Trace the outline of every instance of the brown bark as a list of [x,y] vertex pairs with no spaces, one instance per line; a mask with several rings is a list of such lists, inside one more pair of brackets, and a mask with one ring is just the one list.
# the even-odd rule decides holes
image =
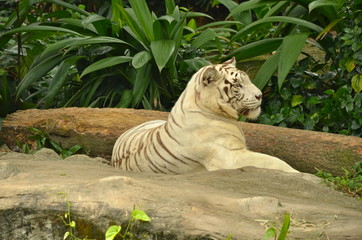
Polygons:
[[[17,149],[16,140],[23,144],[29,141],[28,137],[34,134],[27,129],[33,127],[48,133],[51,139],[59,143],[64,147],[70,147],[79,143],[90,156],[100,156],[110,158],[114,142],[126,130],[143,122],[156,119],[167,119],[168,113],[164,112],[143,110],[125,109],[66,108],[59,109],[39,110],[35,109],[20,111],[7,116],[3,124],[0,136],[10,149]],[[250,150],[264,153],[279,157],[297,169],[304,172],[315,172],[316,168],[336,174],[342,174],[342,168],[350,169],[357,162],[362,160],[362,138],[302,130],[284,128],[248,123],[240,123],[245,133],[247,143]]]

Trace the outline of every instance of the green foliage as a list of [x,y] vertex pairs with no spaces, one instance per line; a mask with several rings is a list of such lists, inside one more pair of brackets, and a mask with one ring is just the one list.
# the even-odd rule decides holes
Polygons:
[[271,83],[266,88],[263,104],[264,113],[260,116],[259,121],[264,124],[313,130],[338,133],[349,135],[362,136],[362,120],[360,116],[362,115],[362,93],[353,93],[351,86],[340,80],[335,72],[322,72],[319,74],[314,72],[324,66],[314,62],[311,57],[307,57],[298,64],[294,69],[295,72],[289,75],[281,90],[276,87],[277,78],[273,78]]
[[71,214],[71,203],[67,201],[67,212],[63,215],[65,216],[60,216],[61,219],[65,225],[66,226],[68,227],[68,231],[64,233],[63,238],[63,240],[69,239],[72,240],[91,240],[93,239],[83,238],[84,239],[78,238],[75,234],[76,226],[76,222],[72,219]]
[[17,142],[18,146],[24,154],[25,153],[33,153],[43,148],[48,148],[52,149],[60,155],[63,159],[68,157],[76,153],[82,149],[81,145],[76,145],[69,148],[62,148],[59,144],[52,140],[51,139],[47,134],[35,128],[29,128],[30,131],[34,133],[34,135],[30,136],[29,139],[36,142],[37,148],[36,150],[32,149],[29,143],[21,144]]
[[150,222],[151,220],[149,216],[143,211],[138,209],[133,209],[127,226],[123,234],[121,233],[122,227],[118,225],[114,225],[109,227],[105,235],[105,239],[108,240],[113,240],[115,237],[120,236],[122,240],[123,239],[134,239],[134,235],[132,232],[132,227],[135,223],[137,221],[146,222]]
[[[355,21],[355,17],[360,18],[360,11],[353,1],[346,1],[341,9],[341,13],[345,19],[341,32],[333,39],[327,37],[323,39],[327,54],[325,59],[331,61],[322,63],[305,54],[307,57],[298,63],[287,76],[282,88],[276,88],[281,83],[273,76],[272,81],[267,85],[264,95],[264,112],[260,118],[260,122],[265,124],[337,133],[349,135],[362,136],[362,107],[361,80],[362,67],[361,63],[362,46],[359,40],[362,36],[362,28],[359,23],[359,20]],[[277,54],[274,54],[267,62],[275,59]],[[259,73],[263,71],[263,66]]]
[[278,70],[278,85],[280,90],[290,70],[296,62],[306,42],[307,38],[317,37],[323,30],[324,22],[318,20],[324,17],[334,20],[336,16],[336,8],[340,5],[330,4],[324,4],[314,5],[308,12],[308,1],[269,1],[253,0],[247,1],[237,4],[230,0],[219,0],[220,3],[224,5],[229,9],[230,13],[229,17],[233,17],[236,20],[240,21],[241,25],[236,33],[231,39],[232,43],[240,44],[240,48],[230,53],[227,57],[234,56],[239,60],[274,52],[274,54],[266,61],[257,74],[253,83],[261,89],[264,88],[275,71]]
[[[137,221],[144,222],[150,222],[151,220],[149,216],[143,211],[138,209],[133,209],[125,231],[124,231],[122,235],[122,227],[119,225],[113,225],[108,228],[105,234],[105,240],[112,240],[119,237],[124,240],[131,240],[135,237],[132,232],[132,228]],[[65,199],[67,199],[66,194],[60,193],[59,194],[67,203],[67,211],[64,216],[60,216],[63,223],[68,227],[68,231],[64,233],[63,239],[78,240],[93,240],[86,238],[81,238],[77,237],[75,233],[77,226],[75,221],[73,220],[71,212],[71,203]]]
[[343,79],[347,79],[349,85],[351,85],[354,91],[358,93],[362,91],[362,41],[361,43],[362,35],[362,28],[361,24],[362,18],[362,11],[361,9],[362,5],[362,1],[354,1],[348,0],[341,9],[341,13],[345,20],[345,27],[336,39],[336,45],[334,53],[336,57],[335,66],[337,70],[338,75]]
[[231,234],[229,234],[227,238],[224,240],[232,240],[233,239],[233,235]]
[[279,240],[283,240],[287,239],[288,232],[290,225],[290,215],[287,213],[285,213],[283,223],[278,236],[278,230],[274,227],[267,229],[263,236],[262,240],[268,240],[272,239]]
[[334,176],[331,174],[320,170],[315,174],[319,177],[322,178],[326,182],[330,184],[335,188],[340,191],[344,192],[354,197],[359,197],[357,198],[362,199],[362,162],[358,162],[353,166],[353,170],[351,172],[343,168],[344,174],[343,176]]
[[[118,107],[169,108],[177,98],[192,73],[199,67],[210,64],[207,60],[198,58],[204,50],[210,59],[222,55],[222,48],[226,43],[223,36],[232,29],[220,28],[220,35],[218,28],[206,29],[197,28],[193,17],[210,17],[205,14],[188,11],[175,5],[173,0],[165,1],[166,15],[158,17],[150,11],[145,1],[129,0],[130,8],[123,6],[122,1],[112,1],[110,14],[106,17],[96,14],[91,14],[75,6],[59,1],[48,1],[62,6],[63,10],[52,12],[52,16],[57,16],[56,22],[47,15],[39,18],[36,24],[29,26],[19,26],[3,33],[1,37],[9,40],[12,35],[16,34],[22,38],[24,42],[31,44],[36,40],[51,43],[45,45],[30,64],[24,76],[18,85],[16,96],[17,101],[27,101],[36,102],[38,107],[44,108],[70,106],[95,107]],[[34,8],[35,2],[28,2],[18,10],[24,12]],[[49,36],[59,38],[55,43],[49,42]],[[11,15],[9,22],[15,18]],[[226,25],[223,21],[219,25]]]
[[[254,83],[264,91],[264,114],[261,118],[262,123],[361,136],[360,104],[362,87],[361,40],[362,35],[360,1],[300,0],[287,1],[267,0],[248,0],[239,4],[231,0],[214,0],[213,5],[222,4],[231,12],[225,21],[213,22],[210,16],[178,7],[173,0],[164,1],[163,15],[159,16],[152,12],[144,0],[129,0],[126,6],[121,0],[113,0],[97,13],[86,12],[84,6],[77,6],[58,0],[47,0],[39,1],[23,0],[13,5],[15,9],[0,28],[0,118],[16,110],[36,107],[43,108],[78,106],[83,107],[126,107],[168,110],[172,107],[194,72],[213,61],[218,62],[234,56],[239,60],[247,59],[266,54],[272,53],[257,74]],[[304,60],[295,67],[306,41],[326,52],[326,63]],[[211,20],[208,24],[197,26],[197,17],[203,17]]]
[[[0,116],[4,116],[19,109],[26,109],[36,107],[36,103],[40,100],[38,91],[45,91],[45,87],[49,84],[49,77],[47,76],[37,85],[30,89],[29,88],[25,94],[27,97],[20,100],[16,98],[16,89],[20,79],[21,79],[27,74],[29,67],[37,56],[45,49],[47,45],[59,40],[58,36],[49,31],[39,31],[32,33],[28,33],[24,34],[16,33],[16,29],[27,24],[30,25],[36,25],[35,22],[50,18],[51,16],[45,13],[46,4],[35,1],[24,0],[13,3],[8,1],[10,13],[6,14],[0,26],[0,76],[1,80],[0,87],[0,102],[3,107],[0,108]],[[5,33],[14,31],[13,36]],[[28,30],[31,29],[32,26],[28,26]]]
[[0,69],[0,107],[1,105],[0,112],[0,117],[4,117],[7,113],[12,112],[16,110],[15,95],[14,95],[16,87],[13,81],[11,81],[6,72],[2,69]]

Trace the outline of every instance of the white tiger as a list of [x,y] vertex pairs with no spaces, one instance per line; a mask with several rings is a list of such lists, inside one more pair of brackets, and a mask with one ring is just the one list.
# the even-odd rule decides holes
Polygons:
[[158,120],[146,122],[131,129],[120,136],[116,142],[113,149],[111,164],[116,167],[129,171],[162,173],[167,174],[177,174],[203,170],[234,169],[246,166],[252,166],[262,168],[275,169],[288,172],[298,172],[282,160],[268,155],[254,152],[247,150],[244,134],[237,120],[241,115],[251,119],[257,118],[260,113],[260,108],[262,97],[261,91],[253,84],[245,73],[236,68],[236,62],[234,58],[226,62],[201,68],[191,79],[170,113],[167,121]]

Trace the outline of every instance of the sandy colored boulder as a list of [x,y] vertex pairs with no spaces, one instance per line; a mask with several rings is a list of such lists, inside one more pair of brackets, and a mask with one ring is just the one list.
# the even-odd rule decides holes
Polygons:
[[52,150],[43,149],[33,155],[16,153],[0,153],[0,239],[6,240],[21,239],[31,240],[48,239],[61,240],[67,229],[60,218],[67,210],[67,201],[71,203],[72,218],[76,223],[78,237],[104,239],[104,233],[111,224],[126,224],[133,206],[145,211],[151,218],[151,223],[137,225],[133,232],[143,239],[174,240],[204,240],[225,239],[229,234],[233,234],[233,240],[246,240],[261,239],[267,227],[275,226],[280,229],[284,213],[288,212],[291,216],[290,239],[357,240],[362,239],[362,204],[359,200],[349,197],[326,186],[317,177],[304,173],[286,173],[278,171],[248,168],[207,172],[179,175],[166,175],[125,172],[102,163],[102,158],[93,159],[84,155],[77,155],[61,160]]

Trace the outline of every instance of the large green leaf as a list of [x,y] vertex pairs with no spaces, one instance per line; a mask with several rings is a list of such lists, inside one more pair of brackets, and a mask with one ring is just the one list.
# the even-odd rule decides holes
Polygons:
[[[73,104],[88,92],[91,85],[93,85],[96,80],[97,79],[91,79],[91,80],[87,82],[74,94],[72,96],[64,105],[63,107],[69,107],[73,106]],[[81,105],[81,102],[80,104],[77,105]]]
[[243,37],[255,29],[259,28],[261,26],[260,25],[268,23],[281,22],[294,24],[303,26],[313,30],[317,32],[322,32],[323,28],[311,22],[309,22],[305,20],[292,17],[282,16],[274,16],[270,17],[267,17],[254,22],[251,24],[245,27],[236,34],[232,39],[234,41]]
[[121,13],[118,7],[116,6],[119,5],[119,2],[122,3],[122,1],[116,0],[111,0],[111,8],[112,12],[110,20],[120,26],[122,26],[121,15]]
[[274,38],[270,39],[265,39],[254,42],[253,42],[242,47],[229,54],[228,57],[229,58],[234,56],[237,60],[241,60],[253,57],[260,56],[260,55],[272,52],[279,48],[283,41],[283,38]]
[[210,62],[202,58],[196,58],[192,59],[188,59],[183,61],[188,64],[194,71],[198,71],[201,68],[205,66],[207,66],[211,64]]
[[277,236],[277,230],[274,228],[270,228],[266,230],[262,238],[262,240],[266,240],[275,239],[275,236]]
[[86,27],[91,26],[93,26],[96,30],[97,34],[101,36],[105,36],[110,33],[110,29],[112,28],[112,24],[110,20],[104,17],[97,14],[94,14],[84,19],[82,22]]
[[219,0],[216,2],[219,2],[225,6],[227,9],[228,7],[229,12],[232,12],[238,5],[239,4],[232,0]]
[[59,64],[62,58],[62,54],[56,54],[58,55],[53,55],[50,57],[44,60],[29,70],[29,71],[19,84],[16,95],[16,97],[18,100],[22,92],[26,89],[33,83],[43,76],[51,70],[58,64]]
[[353,76],[351,80],[351,85],[355,92],[358,93],[362,91],[362,75],[357,74]]
[[151,50],[157,65],[160,72],[165,66],[174,52],[175,48],[176,45],[174,40],[157,40],[151,42]]
[[87,16],[91,15],[92,14],[79,8],[74,5],[73,5],[61,0],[44,0],[47,2],[53,3],[64,7],[75,11],[79,13]]
[[152,15],[145,0],[129,0],[129,4],[130,3],[135,14],[140,24],[149,40],[149,41],[153,41],[155,39],[154,37],[153,28],[153,24],[154,18],[153,20]]
[[339,8],[343,5],[343,1],[329,0],[317,0],[312,2],[308,5],[309,11],[310,12],[317,8],[328,6],[336,7]]
[[288,1],[280,1],[274,5],[268,11],[264,16],[264,17],[268,17],[277,15],[282,14],[282,11],[286,9],[285,8],[291,3]]
[[112,225],[114,226],[109,227],[106,232],[105,235],[105,239],[108,240],[113,240],[121,231],[121,226],[116,225]]
[[21,0],[23,1],[19,1],[18,10],[19,11],[13,11],[7,19],[6,23],[5,21],[4,29],[8,29],[15,25],[15,24],[19,24],[16,26],[20,26],[26,18],[26,17],[29,13],[30,8],[33,3],[28,0]]
[[57,22],[62,23],[62,28],[68,29],[81,32],[83,33],[81,35],[95,36],[99,34],[98,33],[96,29],[93,25],[83,23],[83,20],[70,18],[64,18],[57,20]]
[[284,218],[283,225],[281,229],[280,228],[280,232],[277,240],[283,240],[287,239],[288,231],[290,224],[290,217],[289,213],[285,213]]
[[[247,11],[240,12],[236,12],[234,13],[236,14],[232,15],[234,19],[240,23],[240,24],[247,25],[251,23],[252,19],[250,10],[245,10]],[[221,0],[217,2],[219,2],[228,8],[229,12],[232,12],[238,5],[239,4],[234,1],[230,0]],[[230,15],[229,16],[230,18]]]
[[280,51],[275,51],[277,52],[270,57],[265,62],[259,70],[255,77],[255,78],[253,81],[254,84],[261,90],[263,89],[271,77],[278,67],[278,64],[280,56]]
[[29,25],[30,26],[25,26],[14,29],[6,32],[1,35],[2,36],[11,34],[16,33],[23,32],[27,32],[46,31],[50,31],[59,32],[68,33],[76,35],[82,35],[74,31],[64,28],[60,27],[48,26],[43,26],[39,25],[35,26]]
[[65,39],[51,45],[46,48],[43,52],[41,56],[41,58],[45,57],[50,53],[59,51],[64,48],[74,47],[83,45],[96,44],[121,44],[130,45],[130,44],[122,40],[116,38],[103,36],[104,37],[95,37],[79,38],[75,38]]
[[132,102],[133,93],[132,90],[123,90],[121,94],[121,98],[119,102],[116,106],[118,108],[125,108],[130,107],[130,106]]
[[166,12],[167,15],[171,15],[176,7],[174,0],[165,0],[165,4]]
[[138,68],[142,67],[144,65],[149,61],[152,59],[151,53],[148,51],[143,51],[138,53],[133,57],[132,62],[132,66],[137,69]]
[[137,70],[135,82],[133,89],[132,107],[136,107],[140,102],[144,96],[145,93],[148,87],[152,77],[152,70],[151,72],[152,67],[151,64],[147,64],[142,67],[138,69]]
[[106,68],[123,63],[132,61],[132,57],[124,56],[112,56],[114,57],[110,57],[102,59],[90,65],[86,68],[85,68],[80,77],[81,78],[87,74]]
[[214,18],[209,15],[204,13],[198,12],[189,12],[185,13],[181,12],[182,14],[180,15],[185,15],[186,18],[190,18],[205,17],[211,19],[212,19]]
[[193,48],[197,49],[199,48],[206,43],[214,39],[219,36],[215,33],[215,31],[209,28],[204,31],[194,39],[191,45]]
[[124,26],[123,29],[127,31],[132,37],[143,45],[148,46],[150,42],[146,35],[144,31],[138,22],[134,13],[133,9],[124,9],[122,5],[116,4],[119,9],[121,13],[122,19],[127,26]]
[[49,90],[43,100],[45,103],[44,107],[47,108],[51,107],[52,102],[57,94],[59,94],[59,92],[66,82],[69,74],[69,69],[80,59],[85,57],[83,56],[72,56],[62,61],[49,87]]
[[213,28],[217,26],[227,26],[231,25],[229,26],[236,25],[240,25],[242,24],[238,21],[234,21],[228,20],[230,21],[218,21],[209,23],[201,26],[196,29],[199,31],[209,28]]
[[309,34],[307,33],[299,33],[297,34],[292,34],[285,37],[284,36],[283,42],[281,46],[281,55],[279,60],[278,73],[278,83],[280,89],[287,75],[291,69],[294,65],[304,46],[307,38]]
[[62,49],[69,46],[69,45],[74,43],[83,41],[86,38],[81,38],[75,37],[77,38],[69,38],[62,40],[50,45],[42,52],[40,56],[38,56],[35,63],[33,64],[38,64],[38,62],[44,60],[44,59],[49,57],[55,53],[56,54]]
[[170,38],[169,34],[171,30],[171,24],[174,20],[174,18],[170,16],[164,17],[164,16],[155,20],[155,21],[153,24],[153,28],[155,39],[155,40],[168,39]]
[[247,1],[243,2],[234,8],[232,10],[228,17],[234,16],[242,12],[257,8],[259,7],[263,7],[267,4],[269,4],[278,2],[280,1],[274,0],[269,0],[271,1],[265,0],[249,0],[251,1]]
[[149,216],[142,210],[134,209],[131,214],[132,218],[146,222],[150,222],[151,220]]
[[[338,6],[324,5],[319,4],[315,5],[317,7],[313,7],[313,3],[312,6],[314,14],[318,15],[322,15],[326,16],[329,20],[330,21],[332,21],[338,18],[338,14],[339,8],[343,5]],[[308,9],[310,9],[309,3],[315,2],[315,0],[293,0],[297,3]],[[342,0],[338,0],[341,4],[342,4],[345,2]],[[336,0],[337,1],[333,1],[336,2],[338,1]],[[319,10],[314,10],[317,9]]]
[[[83,92],[82,101],[80,104],[83,106],[81,107],[93,107],[91,106],[90,106],[92,98],[94,98],[96,94],[97,96],[97,91],[98,87],[102,84],[103,80],[103,78],[99,78],[95,80],[88,90]],[[100,99],[98,98],[96,101],[97,101]]]

